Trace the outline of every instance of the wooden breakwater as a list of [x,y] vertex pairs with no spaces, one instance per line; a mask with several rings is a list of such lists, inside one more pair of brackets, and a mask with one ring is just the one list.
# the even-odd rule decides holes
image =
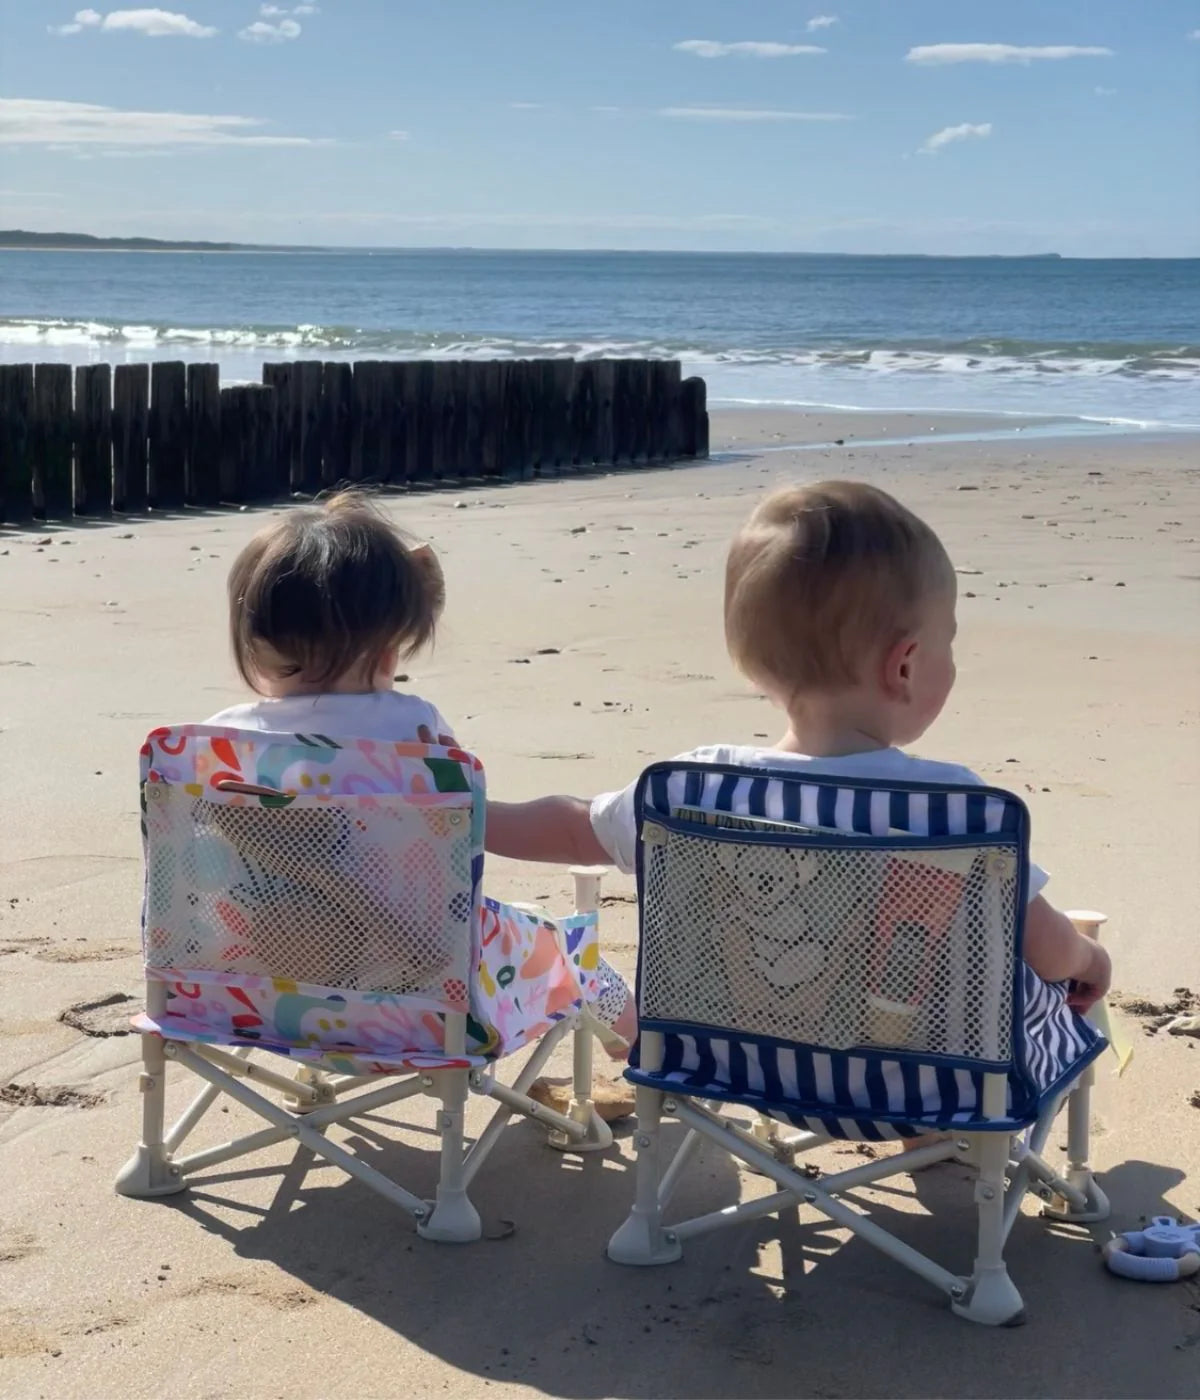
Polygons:
[[263,366],[262,384],[220,387],[218,365],[168,362],[111,366],[0,365],[0,523],[237,504],[320,491],[347,482],[415,487],[480,479],[522,479],[602,466],[632,466],[708,456],[708,421],[704,380],[683,377],[677,360],[292,361]]

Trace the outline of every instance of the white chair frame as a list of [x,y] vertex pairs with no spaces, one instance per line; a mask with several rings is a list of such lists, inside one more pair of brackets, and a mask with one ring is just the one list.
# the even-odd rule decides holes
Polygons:
[[[541,1038],[511,1086],[497,1081],[493,1066],[365,1076],[338,1075],[304,1065],[288,1073],[250,1059],[253,1047],[232,1049],[148,1034],[142,1035],[142,1131],[137,1149],[116,1177],[115,1190],[135,1199],[168,1196],[186,1190],[190,1179],[207,1169],[291,1139],[368,1186],[413,1217],[420,1237],[442,1243],[467,1243],[481,1238],[482,1222],[469,1194],[470,1185],[514,1113],[547,1127],[550,1146],[570,1152],[600,1152],[612,1145],[612,1131],[596,1112],[591,1096],[593,1023],[586,1006],[556,1024]],[[438,1100],[436,1126],[440,1141],[440,1171],[435,1200],[427,1201],[398,1184],[357,1155],[329,1139],[329,1128],[422,1094]],[[223,1093],[265,1120],[268,1126],[212,1147],[181,1155],[180,1148]],[[573,1038],[573,1094],[565,1115],[530,1099],[528,1091],[558,1045],[570,1034]],[[165,1127],[165,1086],[168,1061],[195,1074],[206,1083],[170,1128]],[[577,913],[598,910],[602,869],[572,868]],[[491,1098],[497,1106],[486,1127],[468,1149],[464,1129],[464,1109],[471,1093]],[[467,1016],[455,1013],[446,1017],[446,1055],[466,1054]],[[147,978],[147,1012],[155,1020],[165,1012],[167,991],[163,982]],[[276,1092],[276,1100],[252,1085]]]
[[[1007,1270],[1003,1252],[1025,1196],[1031,1193],[1043,1200],[1043,1214],[1057,1220],[1084,1223],[1103,1221],[1110,1213],[1109,1202],[1095,1180],[1090,1164],[1090,1098],[1096,1070],[1089,1064],[1024,1133],[990,1132],[962,1133],[836,1173],[810,1178],[795,1169],[794,1156],[833,1140],[819,1132],[784,1132],[777,1121],[758,1117],[749,1130],[723,1116],[724,1104],[637,1085],[636,1196],[631,1213],[609,1241],[608,1257],[618,1263],[645,1266],[680,1260],[685,1241],[741,1222],[807,1206],[850,1231],[943,1292],[958,1316],[986,1325],[1017,1325],[1024,1320],[1024,1303]],[[843,1198],[856,1188],[950,1158],[976,1170],[974,1197],[977,1213],[977,1247],[971,1275],[958,1276],[892,1234]],[[664,1224],[664,1213],[686,1167],[704,1141],[714,1143],[776,1183],[776,1192],[678,1223]],[[1067,1165],[1065,1173],[1055,1170],[1042,1155],[1052,1126],[1064,1104],[1067,1110]],[[1000,1119],[1005,1113],[1007,1080],[1003,1073],[984,1076],[983,1115]],[[662,1066],[663,1036],[652,1031],[641,1035],[641,1065],[650,1073]],[[662,1118],[675,1117],[689,1130],[670,1160],[663,1162]],[[1094,937],[1096,915],[1077,917],[1077,927],[1091,926]]]

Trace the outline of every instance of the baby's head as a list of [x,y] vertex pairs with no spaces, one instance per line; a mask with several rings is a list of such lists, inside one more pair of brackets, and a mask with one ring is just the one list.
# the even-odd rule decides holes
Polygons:
[[234,657],[241,676],[251,688],[267,696],[390,688],[398,656],[411,655],[432,640],[444,601],[444,584],[438,561],[428,545],[410,546],[361,492],[343,491],[316,505],[291,510],[257,534],[238,556],[229,576],[230,627]]
[[732,542],[727,561],[725,619],[728,649],[739,669],[794,718],[810,707],[837,707],[856,716],[883,745],[909,743],[920,737],[941,711],[955,679],[952,651],[957,580],[946,551],[932,529],[888,494],[862,483],[834,481],[779,489],[761,503]]

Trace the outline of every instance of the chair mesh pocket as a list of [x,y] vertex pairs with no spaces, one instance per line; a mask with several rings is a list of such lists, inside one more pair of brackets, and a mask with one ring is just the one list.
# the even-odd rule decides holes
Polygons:
[[301,797],[284,806],[210,801],[169,783],[147,786],[147,871],[144,943],[147,965],[158,969],[249,974],[340,988],[442,999],[447,980],[466,981],[471,941],[470,798],[420,805],[401,795],[329,798]]
[[1014,904],[1018,892],[1019,851],[1015,845],[983,842],[936,850],[927,844],[868,846],[846,836],[844,845],[779,844],[752,840],[737,832],[695,834],[648,821],[643,830],[643,916],[640,1014],[646,1018],[737,1029],[744,1033],[841,1050],[871,1047],[988,1061],[1005,1061],[1011,1052]]

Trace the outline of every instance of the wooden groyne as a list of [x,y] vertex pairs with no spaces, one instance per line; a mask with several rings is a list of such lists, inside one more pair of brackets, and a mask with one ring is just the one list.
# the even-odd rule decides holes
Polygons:
[[218,365],[165,362],[111,366],[0,364],[0,520],[5,523],[264,501],[292,494],[311,495],[347,481],[413,487],[480,479],[523,479],[603,466],[634,466],[708,456],[706,384],[699,378],[682,379],[677,360],[291,361],[263,366],[262,384],[220,387]]

